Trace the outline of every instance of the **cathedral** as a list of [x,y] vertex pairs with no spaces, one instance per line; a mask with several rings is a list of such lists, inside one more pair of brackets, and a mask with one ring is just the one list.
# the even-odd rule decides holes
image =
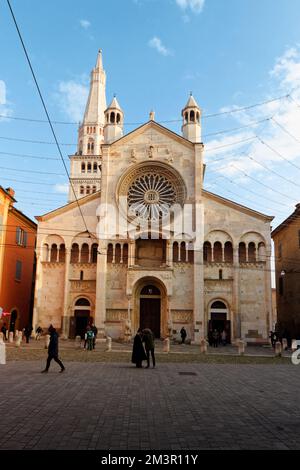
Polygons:
[[191,342],[198,343],[213,330],[225,331],[228,343],[240,338],[250,343],[263,343],[268,341],[268,332],[273,328],[270,266],[271,246],[270,229],[271,217],[203,189],[205,168],[204,159],[205,149],[201,139],[201,109],[191,94],[182,111],[182,135],[175,133],[155,121],[155,114],[151,110],[148,121],[128,134],[123,135],[124,113],[115,96],[107,107],[105,90],[106,77],[100,50],[95,67],[91,73],[90,89],[83,120],[79,127],[77,151],[70,158],[70,174],[68,204],[38,217],[37,252],[37,266],[33,326],[46,328],[52,323],[66,339],[82,335],[89,323],[95,323],[101,338],[108,336],[121,340],[130,340],[138,328],[151,328],[157,338],[178,338],[183,325]]

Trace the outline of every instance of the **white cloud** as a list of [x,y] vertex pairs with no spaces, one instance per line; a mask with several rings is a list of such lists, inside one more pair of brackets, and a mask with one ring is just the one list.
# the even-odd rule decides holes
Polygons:
[[89,21],[85,19],[81,19],[80,22],[81,27],[84,29],[88,29],[91,25],[90,21]]
[[58,87],[58,91],[56,94],[56,98],[62,111],[67,115],[70,120],[80,122],[83,118],[84,111],[88,96],[89,91],[88,86],[80,81],[69,80],[71,81],[61,81]]
[[176,4],[183,10],[187,10],[189,9],[194,13],[198,14],[202,11],[204,6],[205,0],[176,0]]
[[9,106],[9,102],[7,101],[6,92],[6,85],[4,81],[2,80],[0,80],[0,113],[1,115],[0,120],[10,116],[12,113],[12,112]]
[[54,191],[58,193],[60,193],[67,194],[69,190],[69,186],[68,183],[63,183],[65,184],[56,184],[54,188]]
[[[205,142],[207,151],[206,155],[208,180],[213,181],[220,175],[225,174],[245,189],[248,188],[260,195],[257,199],[258,209],[264,205],[263,194],[277,202],[275,208],[279,210],[278,203],[283,205],[281,210],[290,211],[295,203],[299,201],[300,185],[299,181],[300,171],[300,72],[300,48],[289,48],[282,56],[277,59],[269,75],[270,80],[267,85],[272,91],[272,96],[266,96],[265,100],[280,96],[291,94],[294,100],[287,98],[267,103],[261,106],[230,114],[225,114],[223,121],[227,123],[224,128],[236,127],[268,118],[274,118],[252,127],[228,134],[213,137],[213,139]],[[270,192],[260,184],[245,176],[242,171],[246,173],[251,177],[275,189]],[[253,137],[255,139],[245,142],[230,146],[229,144]],[[232,105],[221,110],[226,111],[238,108]],[[232,190],[239,191],[237,186],[232,186]],[[226,181],[226,186],[231,189],[230,183]],[[274,205],[267,200],[265,205]],[[209,149],[225,146],[211,151]],[[275,175],[272,171],[280,175]],[[281,196],[278,192],[286,196]]]
[[151,47],[157,50],[157,52],[164,56],[167,56],[172,55],[172,52],[164,46],[160,38],[159,38],[155,36],[148,42],[149,47]]

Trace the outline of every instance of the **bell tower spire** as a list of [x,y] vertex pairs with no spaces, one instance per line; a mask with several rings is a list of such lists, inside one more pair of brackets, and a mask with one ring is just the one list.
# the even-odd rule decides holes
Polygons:
[[182,129],[183,137],[192,142],[197,143],[201,142],[201,125],[200,120],[201,114],[201,110],[199,106],[191,93],[190,94],[188,101],[186,105],[182,111],[183,122]]
[[[105,121],[104,112],[107,108],[105,91],[106,81],[106,74],[103,67],[102,52],[100,49],[97,55],[96,66],[91,70],[90,83],[90,89],[83,120],[78,129],[78,140],[77,151],[75,155],[71,157],[71,178],[77,197],[79,198],[99,190],[101,182],[101,145],[104,140],[104,127]],[[69,193],[69,201],[74,200],[74,195],[70,186]]]

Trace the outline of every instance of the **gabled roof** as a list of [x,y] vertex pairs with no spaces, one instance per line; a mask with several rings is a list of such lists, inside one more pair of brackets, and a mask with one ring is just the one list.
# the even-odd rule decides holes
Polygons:
[[62,214],[79,206],[81,206],[95,199],[100,195],[101,191],[100,190],[96,192],[78,199],[66,204],[43,215],[39,216],[35,216],[35,219],[39,221],[39,222],[44,221],[46,221],[54,217]]
[[211,199],[222,204],[224,204],[232,208],[245,213],[250,216],[262,219],[265,221],[267,221],[271,222],[274,218],[274,216],[269,216],[260,212],[256,211],[245,206],[228,199],[210,192],[206,190],[202,190],[202,194],[210,199]]
[[277,227],[272,231],[271,236],[277,235],[280,231],[287,227],[287,226],[298,218],[300,219],[300,203],[299,203],[294,207],[296,207],[294,212],[287,218]]
[[[149,128],[154,128],[171,138],[176,140],[180,143],[190,148],[193,148],[195,144],[174,132],[165,127],[153,120],[149,120],[149,121],[125,135],[110,144],[102,144],[107,145],[113,146],[120,143],[120,142],[124,143],[128,140],[132,139],[135,133],[138,135]],[[198,143],[196,145],[200,144]]]
[[35,230],[37,229],[37,224],[33,221],[31,219],[18,209],[14,207],[11,207],[10,212],[15,215],[20,219],[28,224]]

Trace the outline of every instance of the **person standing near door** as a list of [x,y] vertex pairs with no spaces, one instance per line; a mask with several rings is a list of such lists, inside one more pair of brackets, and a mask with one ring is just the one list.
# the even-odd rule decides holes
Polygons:
[[136,335],[134,339],[132,355],[132,363],[136,364],[137,369],[138,368],[142,368],[142,362],[143,360],[147,360],[147,357],[143,346],[142,339],[143,336],[141,328],[139,328]]
[[64,372],[65,368],[63,364],[59,359],[58,356],[58,335],[55,328],[54,328],[52,324],[51,324],[48,330],[50,335],[50,340],[48,348],[48,356],[46,366],[46,368],[40,372],[45,373],[47,373],[49,369],[52,358],[53,359],[59,364],[61,368],[60,372]]
[[184,327],[182,327],[180,331],[181,339],[181,343],[184,344],[185,342],[185,338],[186,340],[187,333]]
[[150,329],[146,327],[143,331],[143,341],[145,345],[146,354],[147,358],[147,364],[146,368],[150,368],[150,353],[151,353],[153,368],[155,368],[155,363],[154,344],[154,335]]

